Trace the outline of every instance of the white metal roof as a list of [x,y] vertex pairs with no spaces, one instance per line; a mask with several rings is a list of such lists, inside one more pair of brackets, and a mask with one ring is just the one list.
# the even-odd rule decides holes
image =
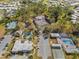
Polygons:
[[31,41],[27,40],[22,43],[21,40],[17,40],[14,45],[14,46],[12,50],[12,52],[25,51],[29,51],[33,49],[32,45],[33,43]]
[[61,47],[61,44],[52,44],[52,46],[57,46]]
[[53,37],[59,37],[60,36],[59,33],[51,33],[49,34]]

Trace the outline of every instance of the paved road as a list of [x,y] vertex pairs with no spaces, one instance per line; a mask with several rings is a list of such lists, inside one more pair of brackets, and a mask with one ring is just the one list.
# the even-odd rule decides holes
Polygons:
[[40,33],[39,38],[38,49],[39,47],[38,52],[38,56],[41,57],[43,58],[41,59],[48,59],[49,56],[51,56],[51,51],[48,39],[44,39],[43,35],[44,34]]
[[12,36],[10,35],[6,35],[2,41],[1,40],[0,47],[0,52],[1,54],[7,44],[8,43],[12,40]]

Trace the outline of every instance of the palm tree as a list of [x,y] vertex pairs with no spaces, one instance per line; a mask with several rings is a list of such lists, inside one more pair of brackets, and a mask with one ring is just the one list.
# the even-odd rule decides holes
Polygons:
[[64,24],[63,32],[68,33],[68,34],[73,32],[74,28],[73,24],[69,21],[66,21],[65,26]]

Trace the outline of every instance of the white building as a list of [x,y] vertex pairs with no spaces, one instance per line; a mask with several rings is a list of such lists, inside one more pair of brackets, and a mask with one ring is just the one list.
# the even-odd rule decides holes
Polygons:
[[51,38],[52,37],[56,37],[56,38],[60,37],[59,33],[50,33]]
[[32,42],[28,40],[24,41],[20,40],[17,40],[14,45],[13,49],[12,50],[13,53],[24,52],[28,52],[32,50],[33,48],[32,44],[33,46],[33,43]]

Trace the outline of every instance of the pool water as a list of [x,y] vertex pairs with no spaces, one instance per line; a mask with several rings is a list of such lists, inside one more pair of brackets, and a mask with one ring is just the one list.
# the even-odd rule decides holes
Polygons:
[[72,42],[71,39],[63,39],[62,42],[63,40],[64,44],[72,46],[74,46],[73,40]]
[[68,45],[75,45],[69,40],[63,40],[64,43]]
[[14,22],[7,23],[7,27],[8,29],[12,29],[16,28],[17,22],[13,21]]

